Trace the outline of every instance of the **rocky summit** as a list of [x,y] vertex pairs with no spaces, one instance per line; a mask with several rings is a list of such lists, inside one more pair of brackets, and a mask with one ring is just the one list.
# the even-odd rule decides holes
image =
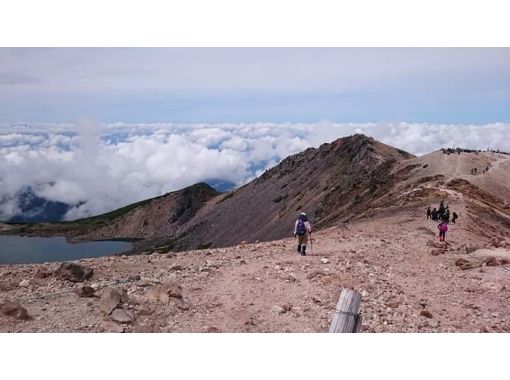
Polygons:
[[[361,293],[362,332],[510,332],[510,156],[501,153],[443,149],[418,158],[362,135],[354,135],[290,157],[241,188],[221,194],[201,184],[86,221],[44,225],[24,226],[27,234],[56,234],[65,232],[69,238],[135,237],[141,238],[138,248],[144,254],[84,259],[73,262],[0,266],[0,332],[327,332],[342,288],[353,288]],[[294,220],[301,209],[306,211],[314,228],[307,256],[299,256],[292,233]],[[442,200],[459,216],[456,222],[449,224],[445,242],[439,242],[437,223],[426,217],[426,207],[437,207]],[[17,226],[2,224],[3,233],[15,233]]]

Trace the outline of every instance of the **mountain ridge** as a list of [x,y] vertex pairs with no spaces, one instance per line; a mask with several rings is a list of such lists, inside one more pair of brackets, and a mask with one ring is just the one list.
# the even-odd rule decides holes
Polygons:
[[[127,239],[137,241],[134,251],[139,252],[155,248],[177,250],[236,245],[243,241],[249,242],[273,240],[289,236],[297,213],[304,210],[310,216],[314,228],[325,228],[372,215],[396,212],[400,209],[421,207],[451,197],[463,196],[451,181],[456,178],[476,182],[481,191],[505,194],[510,184],[495,181],[491,171],[483,178],[466,174],[470,165],[486,166],[494,161],[496,172],[502,164],[490,154],[468,153],[449,155],[438,151],[418,157],[361,134],[354,134],[287,157],[252,181],[232,191],[220,193],[205,183],[196,184],[180,190],[133,204],[106,214],[73,222],[22,226],[10,229],[10,233],[64,235],[73,241]],[[502,201],[498,200],[489,205],[475,206],[476,199],[471,207],[494,207],[506,216]],[[505,216],[494,216],[495,225],[506,225]],[[481,192],[464,190],[466,197],[480,197]]]

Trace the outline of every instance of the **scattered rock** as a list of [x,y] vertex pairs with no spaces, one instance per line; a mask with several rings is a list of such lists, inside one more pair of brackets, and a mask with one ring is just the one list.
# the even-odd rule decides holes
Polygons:
[[99,304],[101,310],[108,315],[112,313],[121,303],[121,295],[116,289],[110,288],[106,288],[103,292],[100,299]]
[[46,270],[42,268],[38,268],[34,275],[35,278],[46,278],[51,276],[51,272],[47,271]]
[[129,311],[123,309],[117,308],[110,314],[111,319],[117,322],[125,324],[132,323],[134,320],[134,315]]
[[291,282],[295,282],[297,281],[297,277],[292,273],[286,273],[282,275],[282,278],[287,281]]
[[465,248],[465,252],[468,254],[469,254],[477,250],[478,249],[475,245],[471,244],[466,244]]
[[169,271],[182,271],[183,269],[184,268],[180,265],[176,264],[177,265],[172,265],[169,269]]
[[125,288],[121,288],[118,290],[120,295],[121,299],[120,298],[121,303],[125,303],[130,301],[127,291]]
[[476,268],[482,266],[479,264],[477,264],[473,262],[468,262],[464,264],[459,267],[463,270],[466,270]]
[[69,262],[65,262],[56,270],[55,274],[57,278],[63,279],[74,282],[82,282],[92,277],[93,273],[93,269],[75,263]]
[[158,301],[164,303],[168,303],[173,300],[174,301],[178,300],[182,301],[183,296],[182,295],[182,287],[175,283],[168,283],[166,284],[162,284],[156,285],[152,287],[148,290],[147,295],[148,299],[152,301]]
[[320,259],[321,263],[326,264],[330,263],[330,260],[326,258],[322,258]]
[[460,267],[462,270],[466,270],[476,268],[481,266],[481,263],[477,263],[473,261],[470,261],[462,258],[458,258],[460,259],[456,260],[455,265]]
[[104,321],[101,323],[101,327],[105,332],[114,333],[120,333],[124,332],[124,327],[123,327],[120,325],[111,321]]
[[29,287],[30,285],[30,281],[27,279],[25,279],[23,280],[19,283],[20,288],[21,287]]
[[206,333],[221,333],[221,330],[218,328],[214,326],[208,326],[202,330]]
[[148,287],[153,285],[155,284],[151,282],[146,280],[139,280],[135,282],[135,285],[139,287]]
[[157,327],[149,325],[138,325],[140,326],[135,326],[132,331],[134,333],[158,333],[162,331]]
[[497,237],[492,237],[489,241],[489,246],[496,248],[500,247],[502,242],[505,240],[500,239]]
[[30,317],[26,309],[20,305],[16,303],[12,302],[5,302],[7,303],[0,304],[0,313],[1,313],[7,316],[12,317],[18,320],[26,320],[30,319]]
[[306,276],[307,279],[312,279],[318,276],[322,276],[325,275],[325,272],[321,270],[314,270],[312,271],[307,273]]
[[271,307],[271,311],[278,314],[282,314],[286,313],[286,310],[281,306],[278,305],[274,305]]
[[239,262],[239,264],[243,265],[247,264],[246,260],[245,259],[241,259]]
[[89,286],[85,286],[87,285],[83,286],[79,286],[78,288],[74,289],[75,294],[82,298],[90,298],[95,296],[95,289]]
[[433,316],[430,312],[426,310],[422,310],[420,313],[420,316],[423,316],[427,318],[433,318]]
[[483,264],[487,265],[488,266],[495,266],[506,265],[510,263],[510,260],[506,259],[498,259],[495,257],[489,257],[483,260]]
[[461,258],[460,258],[456,260],[455,263],[456,266],[461,266],[467,263],[469,263],[469,261],[465,259]]

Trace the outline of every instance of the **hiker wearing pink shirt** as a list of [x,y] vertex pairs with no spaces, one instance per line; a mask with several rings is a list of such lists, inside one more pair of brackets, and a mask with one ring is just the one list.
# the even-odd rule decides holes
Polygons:
[[447,230],[448,232],[448,224],[444,221],[438,225],[439,233],[440,242],[441,241],[445,241],[446,235]]

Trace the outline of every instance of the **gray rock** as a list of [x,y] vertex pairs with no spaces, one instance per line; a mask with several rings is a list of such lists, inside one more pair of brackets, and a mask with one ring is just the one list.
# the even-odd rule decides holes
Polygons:
[[110,288],[106,288],[103,292],[100,299],[99,305],[101,310],[108,315],[112,313],[121,303],[121,295],[116,289]]
[[25,279],[23,280],[19,283],[20,288],[21,287],[29,287],[30,285],[30,281],[27,279]]
[[116,322],[125,324],[132,323],[134,320],[134,314],[129,311],[123,309],[117,308],[111,313],[110,318]]

